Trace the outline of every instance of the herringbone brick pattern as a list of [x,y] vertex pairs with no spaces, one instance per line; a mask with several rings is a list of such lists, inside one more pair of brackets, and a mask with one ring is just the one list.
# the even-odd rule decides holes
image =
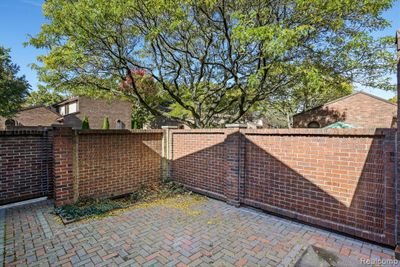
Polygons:
[[312,244],[317,246],[331,249],[354,258],[379,259],[394,258],[392,250],[273,216],[242,208],[237,208],[215,200],[208,199],[192,207],[191,213],[160,205],[128,210],[117,215],[89,221],[75,223],[65,226],[55,220],[51,201],[37,204],[9,209],[0,214],[0,220],[4,225],[0,229],[5,236],[4,240],[5,254],[1,259],[6,266],[163,266],[291,266],[307,247]]

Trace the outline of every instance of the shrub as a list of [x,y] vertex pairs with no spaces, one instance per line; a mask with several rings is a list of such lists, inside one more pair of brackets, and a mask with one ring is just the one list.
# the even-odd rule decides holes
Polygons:
[[89,120],[87,116],[85,116],[83,121],[82,122],[82,129],[85,130],[90,129]]
[[109,120],[107,116],[105,116],[103,122],[103,129],[107,129],[107,131],[110,127]]
[[137,202],[143,200],[149,195],[149,191],[148,187],[142,184],[139,188],[139,189],[130,194],[130,201],[134,203],[135,202]]
[[158,193],[160,197],[169,197],[174,195],[179,194],[187,193],[188,191],[184,186],[174,181],[166,179],[163,179],[162,181],[163,185],[159,191]]
[[120,203],[107,199],[104,200],[82,200],[74,204],[66,205],[55,209],[56,214],[67,220],[74,220],[90,216],[106,214],[109,211],[119,208],[123,208],[125,206]]

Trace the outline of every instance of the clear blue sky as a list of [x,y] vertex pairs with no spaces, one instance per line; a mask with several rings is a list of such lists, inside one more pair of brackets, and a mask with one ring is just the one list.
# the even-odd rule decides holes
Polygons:
[[[35,72],[28,65],[36,61],[36,57],[42,52],[32,47],[24,47],[23,43],[28,40],[28,35],[35,35],[40,31],[40,27],[45,21],[41,11],[41,6],[44,1],[42,0],[0,0],[0,45],[13,49],[12,50],[11,54],[13,62],[17,63],[21,67],[20,74],[24,74],[34,90],[37,88],[38,80]],[[391,10],[387,11],[383,16],[392,22],[392,27],[382,32],[376,33],[377,36],[388,35],[395,35],[396,28],[400,28],[400,0],[397,0]],[[393,96],[395,92],[387,92],[379,90],[365,90],[383,98],[389,98]]]

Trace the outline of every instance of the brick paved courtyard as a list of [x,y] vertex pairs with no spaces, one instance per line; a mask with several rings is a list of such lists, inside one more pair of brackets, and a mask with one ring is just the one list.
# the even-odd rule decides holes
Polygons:
[[122,211],[112,216],[74,223],[64,226],[53,214],[52,202],[48,201],[0,211],[0,241],[0,251],[6,253],[0,259],[0,266],[48,266],[177,266],[292,266],[310,245],[323,248],[358,262],[359,258],[370,259],[393,259],[393,250],[364,242],[249,209],[232,207],[222,202],[206,198],[187,197],[197,199],[186,204],[175,207],[169,203],[160,202]]

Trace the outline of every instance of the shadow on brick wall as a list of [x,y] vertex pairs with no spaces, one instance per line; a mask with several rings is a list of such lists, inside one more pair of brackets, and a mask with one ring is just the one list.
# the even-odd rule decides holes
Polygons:
[[[238,167],[242,161],[244,167],[237,169],[238,177],[237,182],[240,189],[238,191],[240,203],[263,209],[274,213],[381,243],[394,245],[394,232],[395,228],[394,217],[394,139],[391,132],[388,136],[382,135],[379,129],[374,136],[330,135],[279,135],[257,134],[242,134],[242,158],[237,157]],[[221,141],[211,146],[196,146],[189,144],[184,148],[174,146],[174,153],[183,156],[173,157],[171,174],[174,179],[196,190],[225,200],[224,189],[227,185],[226,179],[227,165],[226,143]],[[212,138],[210,135],[203,138]]]

